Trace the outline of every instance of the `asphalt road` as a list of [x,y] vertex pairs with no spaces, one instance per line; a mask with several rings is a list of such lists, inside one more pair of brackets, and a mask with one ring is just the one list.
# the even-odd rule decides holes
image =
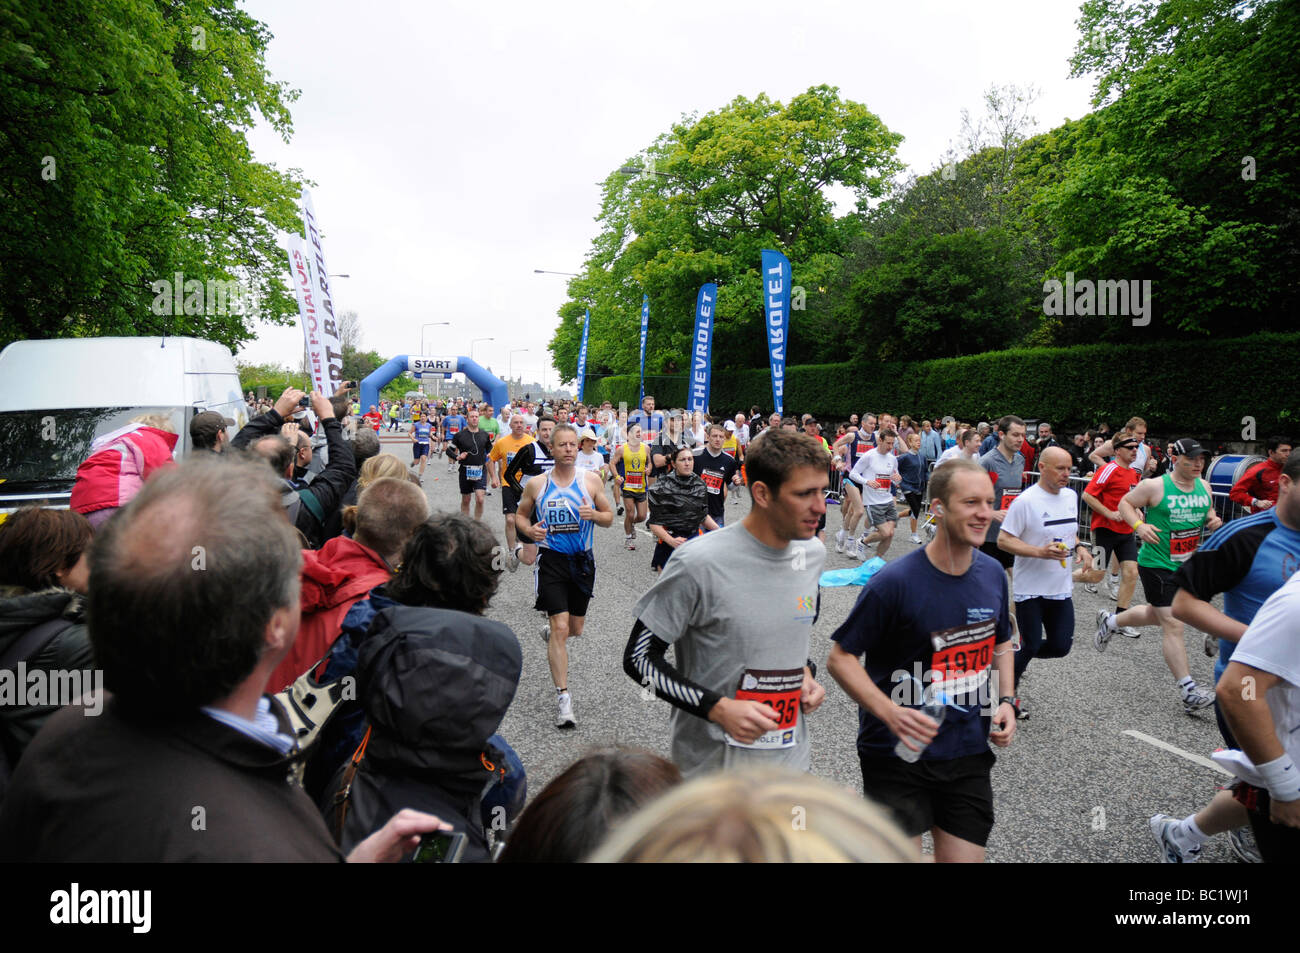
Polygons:
[[[1095,596],[1079,586],[1075,589],[1076,624],[1074,650],[1064,659],[1032,662],[1021,694],[1030,710],[1009,750],[1000,749],[993,775],[996,821],[988,846],[989,861],[1154,862],[1159,858],[1147,821],[1157,811],[1180,817],[1206,804],[1225,777],[1208,762],[1209,754],[1221,744],[1211,708],[1191,716],[1184,714],[1178,690],[1161,657],[1159,629],[1147,628],[1136,641],[1116,635],[1104,656],[1093,649],[1092,636],[1097,609],[1114,605],[1103,589]],[[596,586],[583,637],[570,640],[570,686],[578,727],[570,732],[554,728],[556,704],[541,633],[543,616],[533,609],[533,579],[529,566],[505,575],[487,615],[511,626],[523,645],[524,669],[518,693],[500,729],[525,763],[531,796],[591,747],[615,743],[640,746],[667,755],[669,705],[657,699],[644,701],[639,687],[622,672],[621,657],[633,620],[631,606],[656,579],[649,567],[653,543],[643,528],[636,552],[624,550],[621,518],[611,528],[595,532]],[[812,632],[812,655],[822,668],[827,700],[808,720],[813,740],[813,772],[861,792],[861,777],[855,750],[856,706],[824,671],[831,635],[850,610],[861,587],[823,589],[821,615]],[[436,511],[459,508],[458,484],[443,462],[434,461],[426,472],[425,489]],[[1186,641],[1193,676],[1202,687],[1212,684],[1212,661],[1201,652],[1202,635],[1189,629]],[[841,525],[837,506],[829,507],[827,569],[855,566],[857,561],[834,553],[834,533]],[[504,542],[499,490],[487,499],[484,520]],[[1206,843],[1202,863],[1234,861],[1224,837]],[[913,549],[903,520],[887,559],[899,558]],[[741,519],[750,508],[747,495],[727,505],[728,523]],[[384,449],[409,460],[409,442],[404,434],[401,442],[384,441]]]

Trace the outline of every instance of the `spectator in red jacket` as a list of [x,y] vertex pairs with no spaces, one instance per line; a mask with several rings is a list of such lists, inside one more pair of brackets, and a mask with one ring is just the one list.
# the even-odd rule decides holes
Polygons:
[[290,651],[273,671],[266,690],[280,692],[327,654],[340,633],[344,617],[353,604],[366,596],[373,588],[388,581],[409,538],[429,516],[428,500],[420,488],[404,479],[381,478],[365,486],[355,510],[355,532],[352,538],[341,536],[330,539],[318,550],[303,549],[301,616],[297,636]]
[[166,415],[154,414],[135,417],[126,427],[100,437],[92,445],[92,454],[79,465],[70,500],[70,508],[82,514],[97,529],[138,493],[149,476],[158,469],[174,465],[172,454],[179,438]]
[[1267,459],[1249,468],[1230,490],[1230,499],[1254,513],[1272,507],[1278,501],[1278,479],[1292,449],[1292,442],[1288,437],[1274,436],[1266,440]]

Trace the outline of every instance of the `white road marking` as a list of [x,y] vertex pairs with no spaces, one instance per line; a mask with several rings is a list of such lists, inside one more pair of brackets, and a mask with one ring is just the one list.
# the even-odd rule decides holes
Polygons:
[[1161,740],[1136,730],[1126,730],[1122,733],[1179,756],[1190,761],[1229,777],[1233,777],[1232,773],[1210,759],[1193,754]]

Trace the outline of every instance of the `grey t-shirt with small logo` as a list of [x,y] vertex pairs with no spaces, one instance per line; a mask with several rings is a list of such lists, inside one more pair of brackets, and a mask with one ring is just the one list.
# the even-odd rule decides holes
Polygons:
[[[638,601],[633,612],[656,636],[673,646],[675,668],[687,679],[733,699],[739,689],[755,700],[769,701],[777,712],[798,699],[792,697],[808,658],[811,628],[819,609],[818,581],[827,555],[821,540],[793,541],[778,551],[758,541],[741,522],[691,540],[674,551],[658,581]],[[686,776],[741,765],[780,765],[808,771],[811,746],[803,712],[791,713],[794,724],[768,733],[752,748],[729,743],[721,726],[674,707],[672,714],[672,758]]]

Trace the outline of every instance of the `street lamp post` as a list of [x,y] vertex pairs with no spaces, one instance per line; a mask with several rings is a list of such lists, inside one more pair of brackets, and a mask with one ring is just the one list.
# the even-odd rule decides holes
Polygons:
[[512,375],[512,361],[514,353],[528,352],[528,347],[510,350],[508,357],[508,375],[507,379],[508,389],[513,378]]
[[483,338],[472,339],[470,346],[470,359],[474,361],[474,348],[475,344],[484,341],[494,341],[494,337],[483,337]]
[[550,274],[570,276],[576,277],[581,276],[577,273],[571,273],[567,272],[538,269],[534,269],[534,273],[543,274]]
[[425,355],[424,341],[425,341],[424,335],[426,327],[435,326],[450,326],[451,322],[442,321],[444,322],[429,322],[422,325],[421,334],[421,342],[420,355]]

